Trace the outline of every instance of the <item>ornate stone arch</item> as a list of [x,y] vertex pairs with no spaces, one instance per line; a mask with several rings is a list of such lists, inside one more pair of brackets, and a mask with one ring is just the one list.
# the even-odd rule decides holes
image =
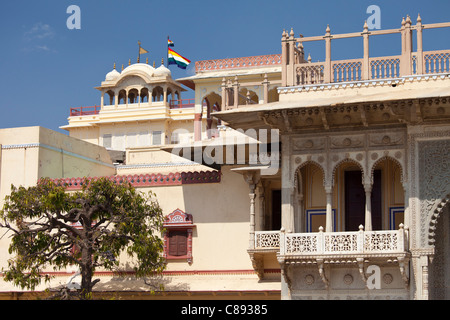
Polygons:
[[432,209],[428,219],[428,224],[427,222],[428,227],[427,232],[426,230],[428,241],[428,245],[434,246],[434,245],[436,241],[435,239],[436,235],[435,233],[437,224],[438,224],[438,220],[441,214],[444,210],[447,205],[450,205],[450,192],[449,192],[442,198],[436,202]]
[[294,186],[297,186],[298,182],[298,174],[299,174],[301,169],[307,165],[310,164],[312,164],[318,167],[322,173],[323,177],[323,183],[325,187],[326,179],[325,170],[321,164],[313,160],[307,160],[297,166],[296,170],[294,172]]
[[402,163],[395,158],[386,154],[378,159],[370,166],[370,171],[369,169],[370,175],[370,181],[372,185],[373,183],[373,177],[374,171],[377,165],[384,161],[389,160],[391,160],[400,170],[400,180],[402,184],[405,182],[405,178],[404,175],[405,171]]
[[362,164],[356,160],[351,158],[348,156],[344,157],[346,158],[340,160],[336,162],[333,166],[331,177],[331,184],[333,187],[335,183],[335,179],[336,171],[342,164],[346,163],[350,163],[354,164],[360,168],[362,175],[362,184],[366,183],[365,182],[365,178],[367,173]]

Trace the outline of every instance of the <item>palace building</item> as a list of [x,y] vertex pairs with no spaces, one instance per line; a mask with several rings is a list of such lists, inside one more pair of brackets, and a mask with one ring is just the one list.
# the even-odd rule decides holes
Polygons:
[[[429,29],[450,27],[450,23],[423,24],[420,15],[414,24],[408,15],[395,30],[369,30],[367,22],[359,32],[334,35],[328,26],[324,35],[310,37],[296,36],[293,30],[281,34],[281,54],[238,58],[197,61],[195,75],[174,80],[169,69],[162,64],[157,68],[146,63],[131,64],[119,72],[115,66],[96,89],[100,92],[100,105],[92,107],[70,108],[66,136],[41,127],[0,129],[0,194],[3,200],[11,184],[30,186],[43,176],[68,184],[68,190],[76,190],[82,177],[106,176],[129,180],[138,190],[154,192],[166,216],[166,231],[163,235],[168,268],[160,278],[144,281],[99,270],[96,275],[102,280],[93,288],[97,295],[141,299],[450,299],[450,203],[450,50],[427,51],[422,41]],[[401,53],[395,56],[370,57],[370,38],[399,34]],[[331,57],[334,42],[350,38],[361,38],[363,58],[334,61]],[[40,292],[27,292],[2,281],[0,288],[0,297],[23,299],[33,297]],[[78,281],[74,269],[53,273],[52,288]],[[323,40],[325,47],[325,61],[313,62],[308,52],[308,43]],[[0,240],[0,263],[6,267],[8,239]],[[194,89],[195,99],[182,99],[182,93]],[[22,167],[20,174],[13,170],[18,164]]]

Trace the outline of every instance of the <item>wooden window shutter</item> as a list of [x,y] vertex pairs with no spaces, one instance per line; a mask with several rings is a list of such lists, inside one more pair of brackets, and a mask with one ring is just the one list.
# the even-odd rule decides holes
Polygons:
[[177,231],[170,231],[169,236],[169,250],[168,254],[171,256],[182,256],[187,255],[187,231],[185,230],[181,231],[175,230]]

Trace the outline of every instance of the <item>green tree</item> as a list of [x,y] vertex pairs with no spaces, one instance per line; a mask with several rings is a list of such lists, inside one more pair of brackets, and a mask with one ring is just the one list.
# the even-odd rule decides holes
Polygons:
[[7,270],[3,270],[5,281],[12,281],[15,285],[32,290],[43,280],[48,282],[50,278],[43,270],[51,265],[55,271],[71,265],[77,265],[81,273],[81,282],[80,299],[89,299],[92,295],[92,289],[99,279],[93,280],[94,271],[98,268],[110,270],[118,270],[120,264],[119,257],[124,251],[134,263],[134,270],[137,278],[162,273],[166,264],[162,255],[163,243],[160,236],[163,222],[162,211],[152,193],[145,194],[136,190],[128,181],[117,183],[106,178],[100,178],[93,180],[84,179],[81,191],[69,193],[64,186],[60,186],[49,179],[41,179],[36,186],[25,188],[12,186],[11,194],[5,198],[5,204],[0,213],[2,221],[0,226],[12,232],[9,252],[13,257],[9,259]]

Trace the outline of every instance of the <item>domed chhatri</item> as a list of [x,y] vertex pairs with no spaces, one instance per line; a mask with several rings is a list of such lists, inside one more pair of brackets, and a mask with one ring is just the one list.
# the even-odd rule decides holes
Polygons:
[[117,79],[120,75],[120,74],[116,69],[116,65],[114,62],[114,67],[112,71],[107,74],[105,78],[105,81],[112,81]]
[[155,70],[155,75],[160,76],[171,76],[171,71],[166,67],[162,64],[162,65]]

